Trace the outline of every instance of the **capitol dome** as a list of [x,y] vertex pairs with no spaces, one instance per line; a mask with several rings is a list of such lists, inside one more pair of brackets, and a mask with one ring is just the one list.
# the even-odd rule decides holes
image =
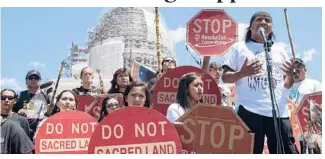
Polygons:
[[[90,66],[95,70],[99,68],[106,90],[110,89],[110,81],[112,80],[115,70],[124,67],[131,68],[129,58],[150,67],[154,70],[157,70],[156,30],[155,17],[154,8],[117,7],[105,9],[100,16],[97,24],[89,28],[88,33],[87,48],[87,52],[84,57],[81,57],[80,50],[76,49],[71,49],[73,50],[69,58],[72,59],[68,68],[68,78],[62,78],[60,82],[58,90],[71,89],[80,86],[80,78],[79,80],[80,71],[83,67]],[[171,56],[175,58],[174,42],[170,35],[169,31],[161,14],[160,13],[159,22],[161,57]],[[97,87],[99,87],[99,81],[98,76],[95,71],[95,78],[93,84]]]
[[[124,44],[122,56],[125,58],[130,58],[136,61],[146,65],[150,67],[155,70],[157,70],[157,61],[156,38],[156,29],[154,8],[146,8],[124,7],[120,7],[118,8],[113,8],[104,10],[100,17],[98,24],[90,28],[89,31],[88,47],[93,48],[102,44],[106,40],[119,38]],[[171,37],[163,19],[160,13],[159,26],[160,33],[161,53],[161,57],[172,56],[176,58],[174,48],[174,43],[170,37]],[[90,65],[92,65],[92,59],[97,58],[92,56],[91,52],[89,55],[90,57]],[[122,60],[126,62],[126,66],[128,66],[128,60]],[[110,62],[115,59],[110,58]],[[95,61],[98,62],[103,62],[101,61]]]

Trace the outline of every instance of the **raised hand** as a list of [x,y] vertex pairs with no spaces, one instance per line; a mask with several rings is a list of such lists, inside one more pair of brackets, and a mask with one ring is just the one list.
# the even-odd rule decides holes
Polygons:
[[293,77],[294,71],[294,63],[295,63],[293,58],[291,58],[290,61],[286,61],[282,66],[281,69],[285,72],[286,76],[291,77]]
[[260,61],[256,61],[250,64],[248,64],[248,59],[246,58],[244,63],[240,71],[238,72],[240,72],[240,76],[243,77],[250,76],[261,73],[262,65],[258,62]]

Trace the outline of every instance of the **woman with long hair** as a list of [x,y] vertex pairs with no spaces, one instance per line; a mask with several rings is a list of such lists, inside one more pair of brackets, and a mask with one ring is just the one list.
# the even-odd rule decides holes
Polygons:
[[151,102],[150,93],[148,88],[146,84],[142,82],[139,82],[135,81],[126,87],[124,94],[125,106],[140,106],[150,108]]
[[178,102],[172,104],[168,107],[166,116],[169,121],[173,123],[188,110],[194,105],[198,104],[198,103],[202,102],[203,92],[204,91],[202,77],[197,74],[193,72],[192,73],[188,73],[183,75],[180,80],[179,82],[176,100]]
[[119,101],[114,97],[113,96],[109,96],[105,98],[102,103],[101,111],[98,121],[99,122],[106,116],[118,109],[121,108]]
[[133,82],[133,79],[129,70],[125,68],[121,68],[117,70],[116,70],[113,76],[113,78],[111,82],[111,87],[108,92],[109,93],[124,93],[127,86],[128,84],[129,86],[130,82]]
[[[38,125],[36,131],[48,118],[49,117],[57,113],[63,111],[67,111],[76,110],[77,108],[77,104],[76,95],[73,91],[69,90],[63,90],[56,98],[56,102],[54,106],[51,106],[48,108],[49,110],[47,115],[48,117],[43,119]],[[51,108],[52,107],[54,108]],[[36,136],[36,133],[35,134]]]

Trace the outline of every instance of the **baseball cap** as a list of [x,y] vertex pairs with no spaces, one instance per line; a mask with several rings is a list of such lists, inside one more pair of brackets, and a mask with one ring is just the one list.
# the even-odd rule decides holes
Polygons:
[[35,75],[39,77],[41,80],[41,76],[39,71],[35,70],[31,70],[27,73],[26,78],[27,80],[30,76]]
[[295,58],[295,63],[298,64],[303,65],[305,67],[306,66],[303,60],[299,58]]

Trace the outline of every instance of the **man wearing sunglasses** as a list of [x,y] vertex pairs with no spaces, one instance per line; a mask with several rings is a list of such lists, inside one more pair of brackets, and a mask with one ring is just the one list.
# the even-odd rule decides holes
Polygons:
[[153,92],[156,83],[163,74],[168,71],[172,69],[176,68],[176,60],[174,58],[170,57],[165,57],[162,61],[161,66],[162,64],[162,69],[159,71],[158,72],[156,78],[151,79],[148,83],[148,87],[151,93],[152,92]]
[[26,134],[27,135],[29,136],[30,132],[30,127],[27,118],[23,116],[21,116],[16,113],[12,112],[12,107],[13,109],[14,104],[16,104],[16,98],[17,96],[14,90],[10,89],[5,89],[1,91],[1,107],[0,111],[1,113],[1,117],[6,118],[4,119],[9,119],[16,122],[22,127]]
[[36,130],[36,128],[38,124],[38,122],[44,119],[47,108],[47,106],[50,102],[49,97],[43,92],[42,92],[40,87],[41,85],[41,76],[39,71],[35,70],[32,70],[27,73],[25,80],[26,78],[26,84],[28,89],[20,93],[19,98],[16,104],[13,109],[13,111],[18,113],[19,115],[26,116],[29,122],[30,126],[30,128],[32,131],[30,134],[30,138],[32,139]]
[[307,70],[306,65],[302,59],[296,57],[294,67],[295,68],[294,77],[294,83],[290,90],[289,99],[292,102],[296,104],[299,104],[304,95],[320,91],[322,91],[322,87],[320,82],[306,77]]
[[32,153],[32,152],[34,148],[33,144],[28,136],[29,132],[29,125],[27,119],[12,112],[12,108],[14,104],[15,102],[16,104],[16,94],[13,90],[9,89],[5,89],[1,91],[1,108],[0,110],[1,114],[0,119],[1,123],[0,144],[1,144],[0,148],[0,153],[3,154],[15,154]]

